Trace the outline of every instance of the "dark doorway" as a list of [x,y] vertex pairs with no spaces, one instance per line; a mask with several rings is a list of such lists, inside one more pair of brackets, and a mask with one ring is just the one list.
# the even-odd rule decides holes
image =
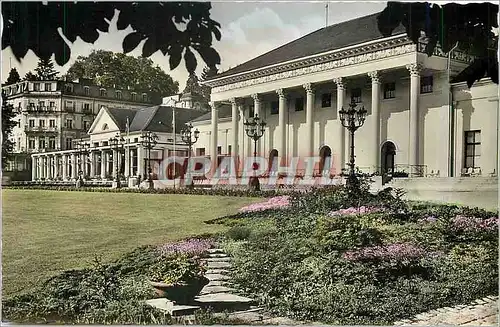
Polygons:
[[[320,174],[324,174],[324,170],[327,169],[329,172],[331,161],[331,148],[328,146],[322,146],[320,150],[320,155],[319,172]],[[326,167],[325,165],[326,162]]]
[[273,173],[274,173],[278,170],[279,164],[277,163],[278,164],[274,167],[273,165],[274,161],[278,156],[278,151],[275,149],[274,149],[270,151],[268,165],[268,170],[270,174]]
[[394,159],[396,152],[396,148],[393,142],[388,141],[383,144],[381,151],[381,161],[382,174],[390,174],[394,173]]

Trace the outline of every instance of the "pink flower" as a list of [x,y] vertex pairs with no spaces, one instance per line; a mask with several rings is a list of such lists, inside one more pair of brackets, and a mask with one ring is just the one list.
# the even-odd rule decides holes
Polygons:
[[499,220],[497,217],[492,217],[487,219],[483,219],[474,217],[468,217],[461,215],[456,215],[452,220],[452,226],[455,230],[472,231],[494,231],[498,228]]
[[177,242],[167,243],[160,246],[157,249],[161,255],[166,256],[174,254],[200,255],[209,250],[214,244],[213,240],[207,239],[189,239]]
[[264,202],[255,203],[241,208],[238,210],[241,212],[252,212],[265,210],[270,209],[278,209],[285,208],[289,206],[290,206],[289,196],[277,196],[272,198],[271,198]]
[[357,208],[353,207],[348,208],[344,209],[340,209],[335,211],[331,211],[328,215],[333,217],[334,216],[349,215],[353,215],[366,214],[384,211],[384,209],[383,208],[375,207],[362,206]]

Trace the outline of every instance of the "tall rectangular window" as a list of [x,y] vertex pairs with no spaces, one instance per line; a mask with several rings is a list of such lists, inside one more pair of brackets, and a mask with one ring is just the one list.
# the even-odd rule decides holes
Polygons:
[[55,119],[50,119],[49,122],[49,127],[55,127]]
[[67,119],[66,122],[66,128],[71,129],[73,128],[73,121],[71,119]]
[[55,147],[56,140],[55,142],[55,137],[50,137],[49,140],[49,144],[48,142],[49,149],[55,149],[56,145]]
[[421,77],[421,80],[420,93],[424,94],[427,93],[432,93],[433,91],[433,77],[432,75],[430,76],[425,76]]
[[101,97],[105,97],[106,95],[106,90],[104,89],[100,89],[100,93],[99,93]]
[[274,115],[279,113],[279,102],[277,101],[272,101],[271,104],[271,115]]
[[122,92],[120,91],[116,91],[115,95],[116,93],[116,98],[118,99],[122,99]]
[[69,83],[65,85],[65,91],[69,93],[72,93],[73,91],[73,84],[69,84]]
[[85,96],[89,96],[90,94],[90,88],[87,86],[84,87],[84,92]]
[[395,98],[395,84],[394,82],[392,83],[385,83],[384,86],[384,99],[390,99]]
[[90,122],[86,121],[83,121],[83,128],[85,131],[89,131],[88,130],[90,126]]
[[45,120],[43,119],[42,118],[39,122],[39,126],[41,127],[45,127]]
[[34,137],[30,137],[28,141],[28,148],[31,149],[35,149],[35,146],[36,142]]
[[232,149],[231,145],[228,145],[228,154],[232,154],[232,150],[231,152]]
[[49,104],[49,110],[55,110],[55,102],[53,101],[52,100]]
[[50,83],[45,83],[45,91],[52,91],[52,87],[51,89],[52,84]]
[[142,100],[143,102],[147,102],[148,100],[147,94],[143,94],[142,96]]
[[222,148],[223,147],[219,146],[217,148],[217,154],[220,155],[222,150]]
[[351,101],[354,101],[356,103],[361,103],[361,99],[362,93],[361,88],[355,88],[351,90]]
[[40,83],[34,83],[34,91],[40,91]]
[[481,141],[481,133],[479,129],[475,131],[465,131],[465,153],[464,168],[480,168]]
[[295,99],[295,111],[303,111],[304,109],[304,98],[302,97],[300,97]]
[[46,147],[46,145],[45,138],[40,138],[39,141],[39,149],[45,149]]
[[72,140],[71,138],[67,138],[66,141],[66,149],[72,149],[72,143],[73,145]]
[[34,119],[30,119],[29,122],[29,127],[34,127],[35,125],[35,120]]
[[137,94],[133,92],[132,94],[131,92],[131,97],[132,101],[137,101]]
[[323,108],[327,107],[331,107],[331,100],[332,96],[331,93],[324,93],[322,94],[321,103],[321,107]]

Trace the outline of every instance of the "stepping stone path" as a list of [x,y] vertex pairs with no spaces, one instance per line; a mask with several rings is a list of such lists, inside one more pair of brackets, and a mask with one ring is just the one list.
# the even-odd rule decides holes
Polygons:
[[426,326],[452,325],[457,326],[498,326],[498,296],[489,296],[478,300],[468,305],[458,305],[458,306],[442,308],[419,314],[411,319],[396,322],[395,325],[402,326],[409,326],[413,325]]
[[210,308],[216,317],[225,317],[230,320],[236,320],[245,322],[245,324],[278,324],[295,325],[301,323],[290,319],[281,317],[273,317],[265,312],[260,308],[255,305],[255,300],[237,294],[230,281],[231,259],[222,249],[210,249],[208,258],[204,259],[207,270],[204,276],[210,281],[195,299],[192,305],[178,305],[164,298],[149,300],[145,302],[166,312],[167,312],[178,319],[179,322],[185,324],[191,324],[195,323],[194,311],[203,308]]

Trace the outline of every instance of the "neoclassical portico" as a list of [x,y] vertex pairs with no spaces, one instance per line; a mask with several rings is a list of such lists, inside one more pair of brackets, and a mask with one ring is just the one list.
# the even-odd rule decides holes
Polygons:
[[[259,156],[267,156],[277,151],[281,166],[286,166],[292,157],[319,156],[323,153],[331,153],[330,174],[340,174],[349,159],[350,142],[339,118],[339,110],[346,109],[353,97],[358,106],[364,106],[368,113],[365,124],[356,134],[356,164],[364,171],[372,173],[388,169],[387,162],[392,162],[390,169],[394,171],[394,165],[404,166],[410,175],[422,175],[427,170],[436,170],[444,174],[450,170],[446,152],[434,149],[434,145],[449,145],[451,136],[444,128],[435,128],[430,126],[432,119],[447,118],[440,124],[451,125],[452,121],[449,115],[449,77],[465,68],[473,58],[457,51],[445,55],[438,46],[432,58],[425,54],[425,43],[414,44],[406,35],[403,29],[396,29],[395,34],[389,37],[377,37],[367,42],[367,34],[372,36],[376,26],[376,15],[358,18],[359,24],[339,24],[322,29],[265,54],[209,79],[205,84],[211,87],[212,113],[210,124],[210,144],[200,144],[199,148],[208,147],[212,160],[216,160],[219,148],[232,148],[230,155],[238,162],[251,155],[245,145],[250,142],[243,132],[243,120],[252,113],[257,114],[268,122],[266,133],[258,145]],[[337,34],[329,29],[342,29],[354,25],[367,27],[352,33],[352,40],[339,41],[331,36]],[[225,123],[225,116],[216,115],[219,107],[226,103],[231,103],[230,125]],[[231,129],[230,145],[220,139],[220,130]],[[332,44],[330,50],[309,40],[322,38]],[[384,143],[395,151],[385,153]],[[395,153],[395,157],[388,161],[386,153]]]

